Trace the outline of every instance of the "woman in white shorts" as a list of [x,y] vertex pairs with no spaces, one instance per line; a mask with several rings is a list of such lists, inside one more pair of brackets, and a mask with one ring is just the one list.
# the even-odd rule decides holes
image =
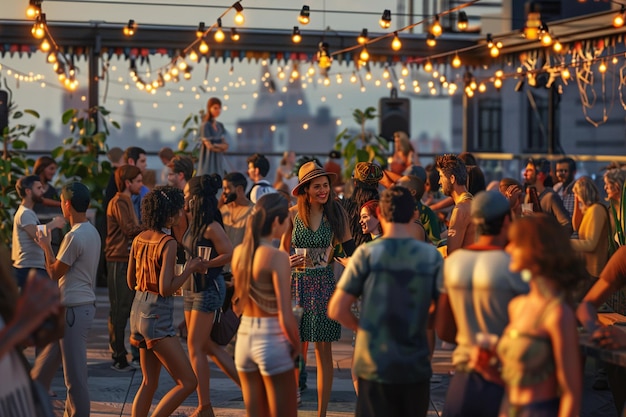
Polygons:
[[246,233],[242,243],[234,250],[232,267],[235,289],[233,307],[238,314],[243,314],[237,336],[235,363],[239,375],[248,416],[297,417],[296,383],[294,373],[294,360],[300,350],[300,340],[297,323],[292,311],[291,302],[291,268],[288,254],[275,248],[271,239],[279,239],[286,230],[288,222],[288,201],[277,192],[261,196],[247,221]]

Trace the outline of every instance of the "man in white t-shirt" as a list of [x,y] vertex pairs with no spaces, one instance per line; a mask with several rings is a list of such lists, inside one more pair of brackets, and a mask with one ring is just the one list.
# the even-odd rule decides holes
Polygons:
[[[51,279],[58,281],[61,294],[61,302],[66,308],[66,317],[64,335],[60,342],[60,348],[67,391],[64,416],[71,417],[90,416],[90,403],[87,376],[87,339],[95,314],[95,305],[96,297],[94,291],[101,248],[101,239],[95,227],[87,220],[86,213],[90,203],[90,193],[86,186],[78,182],[72,182],[63,187],[61,193],[61,205],[64,217],[70,222],[71,228],[62,241],[56,258],[51,248],[49,235],[38,234],[38,242],[45,254],[45,265]],[[37,359],[32,374],[33,378],[42,378],[45,387],[48,378],[55,373],[59,363],[58,345],[53,343],[47,346]]]
[[[19,179],[16,184],[16,192],[22,200],[15,214],[12,235],[12,258],[15,277],[19,288],[23,288],[30,269],[37,269],[47,274],[45,270],[45,260],[43,252],[36,242],[37,236],[37,227],[40,223],[36,214],[33,210],[35,203],[42,203],[44,190],[39,176],[29,175]],[[58,216],[44,226],[48,232],[55,228],[63,227],[66,223],[62,216]]]

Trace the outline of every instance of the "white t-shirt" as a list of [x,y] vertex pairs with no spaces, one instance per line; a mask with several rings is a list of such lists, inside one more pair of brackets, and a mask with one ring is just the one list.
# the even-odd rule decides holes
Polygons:
[[43,250],[39,246],[34,239],[29,236],[24,227],[30,225],[38,225],[39,221],[34,211],[20,204],[14,216],[14,222],[12,236],[12,254],[13,266],[17,268],[34,268],[45,269],[45,258]]
[[266,194],[278,192],[271,185],[267,180],[260,180],[251,187],[250,194],[250,201],[255,204],[260,197]]
[[[30,378],[17,352],[12,350],[0,358],[0,374],[4,382],[0,384],[0,417],[31,417],[36,415],[30,383]],[[0,329],[4,329],[5,323],[0,316]]]
[[58,260],[70,266],[66,274],[60,278],[59,285],[61,296],[61,302],[66,306],[72,306],[88,304],[96,300],[94,291],[101,247],[101,239],[95,227],[89,222],[75,224],[65,236],[62,242],[57,256]]

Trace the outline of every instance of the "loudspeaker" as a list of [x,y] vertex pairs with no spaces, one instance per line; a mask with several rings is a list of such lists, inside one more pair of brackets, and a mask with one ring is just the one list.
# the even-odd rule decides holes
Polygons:
[[407,98],[381,98],[379,101],[379,135],[392,142],[394,132],[403,131],[407,133],[408,137],[411,137],[410,130],[410,100]]
[[8,119],[9,113],[8,108],[9,102],[8,104],[9,99],[8,92],[0,89],[0,135],[2,135],[4,130],[8,125]]

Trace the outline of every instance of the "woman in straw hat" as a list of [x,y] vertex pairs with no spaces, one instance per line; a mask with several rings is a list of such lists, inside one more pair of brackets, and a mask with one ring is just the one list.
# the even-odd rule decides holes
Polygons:
[[324,171],[316,162],[311,161],[302,165],[298,174],[299,183],[291,192],[297,199],[297,205],[290,209],[290,221],[281,243],[281,248],[290,254],[292,248],[307,248],[307,255],[291,255],[290,260],[291,266],[296,268],[292,273],[293,290],[297,301],[304,311],[300,328],[300,337],[303,342],[315,342],[318,375],[317,379],[318,393],[318,417],[325,417],[331,392],[333,376],[333,368],[331,342],[339,340],[341,331],[340,324],[327,318],[327,304],[335,288],[335,280],[331,263],[333,248],[341,243],[346,254],[351,255],[355,248],[350,231],[347,215],[335,197],[331,184],[331,179],[335,174]]

